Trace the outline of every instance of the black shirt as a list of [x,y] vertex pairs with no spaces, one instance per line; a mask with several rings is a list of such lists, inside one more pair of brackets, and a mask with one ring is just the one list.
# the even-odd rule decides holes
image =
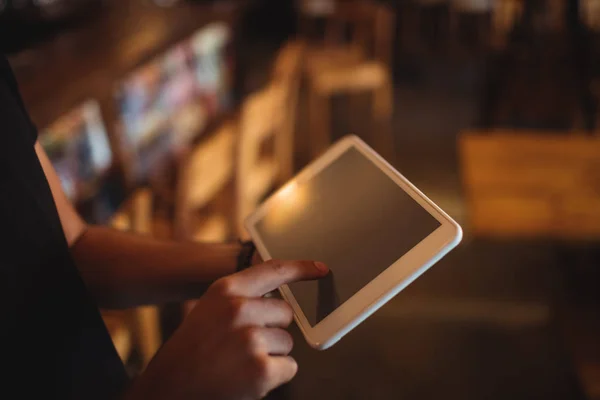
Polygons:
[[105,327],[98,309],[87,290],[72,260],[50,189],[34,149],[37,133],[22,104],[14,77],[5,58],[0,56],[0,363],[0,398],[112,399],[127,385],[127,375]]

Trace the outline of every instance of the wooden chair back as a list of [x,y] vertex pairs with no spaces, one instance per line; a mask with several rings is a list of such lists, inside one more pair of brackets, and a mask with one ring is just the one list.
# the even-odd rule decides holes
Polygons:
[[492,31],[492,35],[496,40],[505,42],[507,37],[521,18],[523,14],[523,2],[520,0],[500,0],[493,3],[493,9],[491,21]]
[[282,85],[270,85],[261,91],[249,97],[243,105],[239,132],[237,168],[237,203],[238,232],[241,237],[247,238],[244,226],[244,220],[256,207],[271,189],[275,188],[280,168],[275,152],[278,130],[283,122],[285,93]]
[[209,138],[203,141],[183,157],[176,192],[175,221],[175,233],[177,238],[184,240],[208,241],[213,242],[227,240],[232,233],[233,223],[232,214],[233,188],[235,165],[235,153],[236,127],[234,122],[227,122]]
[[300,97],[303,57],[306,51],[306,46],[304,42],[300,41],[290,41],[282,47],[275,61],[272,77],[272,80],[285,88],[285,102],[284,117],[280,122],[279,136],[276,142],[276,146],[275,150],[280,166],[280,181],[286,181],[294,175],[294,148],[296,127]]
[[451,0],[450,4],[451,4],[452,9],[460,13],[469,14],[486,14],[490,13],[494,6],[494,1],[488,0]]
[[579,3],[579,11],[580,19],[585,26],[591,31],[597,33],[600,29],[600,0],[584,0]]
[[246,218],[269,192],[292,177],[294,169],[294,139],[300,84],[302,57],[304,46],[301,42],[290,42],[283,47],[276,60],[271,81],[267,87],[249,97],[243,105],[239,122],[238,154],[236,179],[237,183],[237,217],[238,234],[245,238],[246,233],[243,223]]
[[[395,14],[389,7],[378,2],[363,0],[349,0],[347,1],[338,1],[333,12],[324,16],[325,22],[324,33],[322,39],[324,45],[330,47],[337,47],[345,45],[351,45],[362,50],[370,58],[381,62],[389,66],[392,60],[393,44],[395,36]],[[305,22],[301,26],[308,30],[311,25]]]

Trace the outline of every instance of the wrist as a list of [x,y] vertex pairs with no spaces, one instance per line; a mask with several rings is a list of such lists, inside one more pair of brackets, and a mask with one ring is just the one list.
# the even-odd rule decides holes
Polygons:
[[223,275],[225,276],[233,274],[237,272],[238,260],[240,253],[242,250],[242,243],[238,241],[234,242],[231,242],[225,245],[227,248],[227,256],[226,269]]
[[227,242],[229,243],[211,244],[204,244],[202,249],[197,250],[197,255],[202,258],[203,261],[194,263],[194,269],[199,270],[197,265],[202,265],[202,262],[206,263],[207,257],[210,261],[209,265],[213,265],[213,276],[202,282],[212,282],[223,277],[236,273],[237,261],[241,248],[241,244],[238,242]]

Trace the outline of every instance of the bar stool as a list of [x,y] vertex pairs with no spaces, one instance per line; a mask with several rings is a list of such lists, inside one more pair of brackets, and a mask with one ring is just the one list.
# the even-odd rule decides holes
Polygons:
[[[391,73],[392,44],[395,22],[395,16],[387,7],[370,2],[354,1],[337,5],[335,13],[327,17],[325,37],[321,46],[310,46],[307,52],[305,69],[309,82],[309,112],[311,151],[314,158],[326,149],[331,141],[331,102],[333,95],[371,92],[374,97],[372,113],[375,120],[390,119],[393,111],[393,83]],[[350,43],[346,39],[346,31],[350,30]]]

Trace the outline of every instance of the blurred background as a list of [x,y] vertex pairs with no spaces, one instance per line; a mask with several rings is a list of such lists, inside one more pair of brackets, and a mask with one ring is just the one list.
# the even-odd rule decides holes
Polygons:
[[[181,0],[0,0],[0,46],[13,66],[25,101],[66,192],[87,221],[168,239],[218,241],[247,237],[241,221],[267,196],[341,136],[352,133],[359,135],[465,227],[462,245],[326,353],[311,350],[293,327],[300,370],[296,379],[270,396],[285,399],[600,399],[600,140],[597,136],[600,87],[600,0]],[[132,375],[139,373],[193,305],[172,304],[103,314],[116,346]]]

